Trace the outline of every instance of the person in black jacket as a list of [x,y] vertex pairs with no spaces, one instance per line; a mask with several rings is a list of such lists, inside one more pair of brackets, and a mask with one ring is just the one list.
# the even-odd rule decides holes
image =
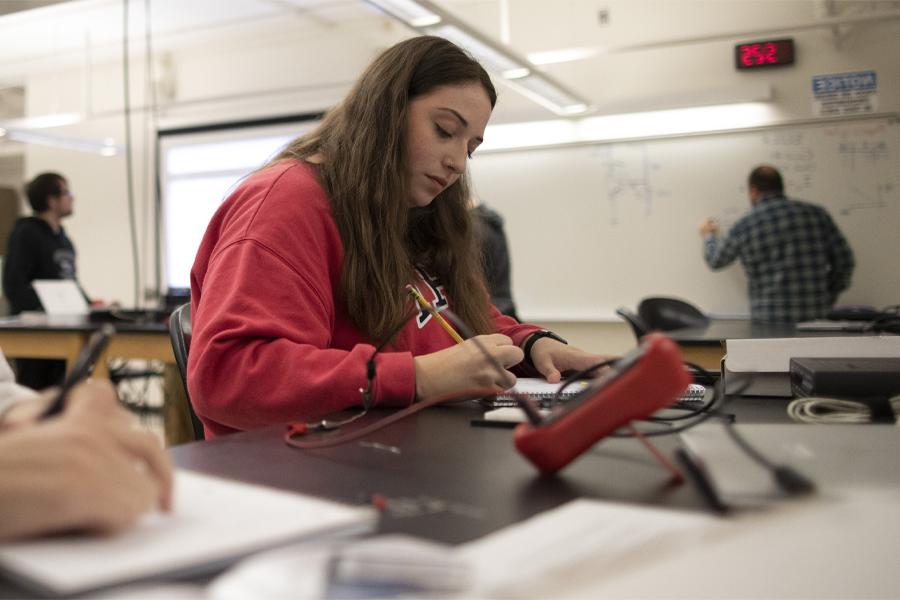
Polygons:
[[[10,235],[4,260],[2,281],[4,294],[9,304],[11,314],[16,315],[23,311],[42,310],[42,306],[32,284],[35,279],[76,279],[75,250],[60,222],[72,214],[74,199],[66,179],[58,173],[46,172],[35,177],[24,189],[33,211],[33,216],[18,219]],[[65,373],[65,361],[55,360],[18,359],[17,364],[17,381],[36,390],[60,383]]]
[[511,291],[511,265],[507,240],[504,229],[504,221],[501,215],[484,204],[479,204],[472,209],[482,253],[485,276],[492,302],[501,313],[521,321],[517,314]]

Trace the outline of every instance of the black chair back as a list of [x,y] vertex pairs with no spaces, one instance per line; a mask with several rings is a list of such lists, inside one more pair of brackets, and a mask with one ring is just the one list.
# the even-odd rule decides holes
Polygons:
[[187,373],[187,364],[191,340],[191,319],[190,304],[186,303],[176,308],[171,314],[169,324],[169,331],[174,354],[181,377],[187,401],[194,436],[196,440],[203,440],[205,436],[203,425],[193,408],[190,398],[186,379]]
[[650,297],[642,300],[638,307],[638,315],[650,330],[669,331],[692,327],[703,327],[709,324],[709,318],[693,305],[683,300],[667,297]]
[[631,311],[623,307],[620,307],[614,312],[629,324],[635,336],[636,340],[640,340],[649,330],[647,326],[639,316]]

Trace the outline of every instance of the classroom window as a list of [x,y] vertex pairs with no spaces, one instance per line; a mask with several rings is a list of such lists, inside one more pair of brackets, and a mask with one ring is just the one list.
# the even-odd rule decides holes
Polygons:
[[212,130],[160,132],[160,146],[161,178],[160,185],[161,287],[168,290],[189,288],[190,284],[190,271],[198,248],[210,219],[221,204],[242,179],[265,163],[295,137],[312,129],[317,122],[307,117],[278,125],[240,126],[223,126]]

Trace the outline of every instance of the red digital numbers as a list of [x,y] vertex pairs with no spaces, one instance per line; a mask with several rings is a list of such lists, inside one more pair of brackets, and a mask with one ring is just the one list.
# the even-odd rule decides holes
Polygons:
[[739,47],[740,59],[741,64],[746,67],[752,66],[756,64],[756,58],[758,54],[758,44],[747,44]]
[[793,40],[787,39],[783,40],[768,41],[739,44],[736,47],[737,68],[742,69],[793,63]]
[[758,43],[748,44],[741,46],[741,61],[743,65],[749,67],[767,64],[778,64],[777,46],[774,43],[768,42],[763,44]]

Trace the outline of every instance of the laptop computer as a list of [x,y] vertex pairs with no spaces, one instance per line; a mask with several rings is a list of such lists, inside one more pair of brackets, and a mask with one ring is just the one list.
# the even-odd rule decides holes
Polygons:
[[52,316],[75,316],[88,315],[90,311],[88,303],[76,281],[67,279],[60,280],[32,280],[32,285],[47,315]]
[[87,317],[91,322],[100,323],[108,322],[113,323],[163,323],[172,312],[168,309],[146,308],[142,309],[124,308],[115,306],[109,307],[94,308],[90,307],[77,282],[73,280],[33,280],[32,285],[49,319],[67,320],[73,317]]

